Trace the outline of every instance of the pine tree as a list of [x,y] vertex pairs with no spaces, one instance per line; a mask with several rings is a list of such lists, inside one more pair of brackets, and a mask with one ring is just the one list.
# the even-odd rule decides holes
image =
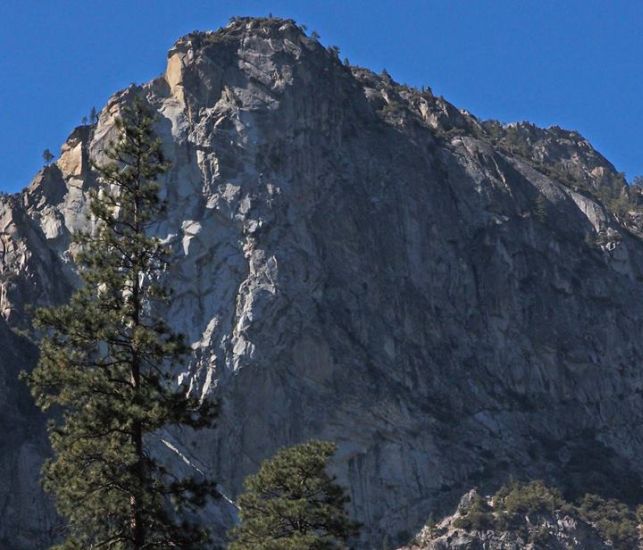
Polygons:
[[43,151],[42,156],[42,157],[44,161],[47,166],[50,164],[54,157],[54,156],[48,148]]
[[310,442],[281,450],[271,459],[264,461],[257,474],[248,477],[245,482],[246,492],[238,498],[240,524],[231,531],[231,543],[228,550],[318,550],[346,548],[347,541],[358,533],[358,525],[349,519],[344,508],[349,499],[342,488],[326,471],[329,460],[336,450],[335,443],[320,441]]
[[141,99],[135,100],[116,123],[121,137],[105,151],[110,163],[96,167],[100,184],[90,199],[94,230],[76,233],[77,260],[83,284],[66,305],[37,311],[35,326],[43,332],[39,365],[27,378],[38,406],[53,413],[49,431],[54,457],[43,466],[43,487],[54,495],[59,512],[68,522],[68,536],[60,548],[203,548],[208,532],[183,518],[204,505],[208,495],[215,495],[213,483],[200,478],[179,478],[154,456],[149,437],[165,427],[182,426],[198,429],[213,422],[216,407],[173,385],[170,373],[172,365],[184,360],[188,349],[181,335],[174,333],[157,313],[159,304],[169,298],[161,280],[168,261],[169,249],[151,234],[163,211],[156,179],[167,170],[159,140],[153,137],[153,119]]
[[93,106],[91,109],[89,119],[90,124],[96,124],[98,121],[99,117],[96,108]]

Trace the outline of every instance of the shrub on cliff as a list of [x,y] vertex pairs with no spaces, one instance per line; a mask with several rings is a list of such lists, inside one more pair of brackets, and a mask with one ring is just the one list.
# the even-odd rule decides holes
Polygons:
[[476,493],[473,498],[465,514],[455,520],[454,525],[455,527],[467,530],[483,531],[494,528],[494,517],[491,508],[487,503],[485,499]]
[[615,548],[624,550],[637,547],[638,541],[638,517],[626,504],[614,499],[604,499],[597,495],[587,494],[580,503],[577,510],[582,518],[595,526],[603,537],[611,541]]

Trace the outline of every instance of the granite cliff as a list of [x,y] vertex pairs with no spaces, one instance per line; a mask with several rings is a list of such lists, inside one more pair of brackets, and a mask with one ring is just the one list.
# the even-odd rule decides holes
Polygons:
[[[637,196],[611,164],[575,131],[482,121],[430,92],[399,85],[389,75],[349,66],[290,20],[239,18],[217,32],[195,32],[180,39],[169,52],[165,75],[115,94],[101,112],[97,124],[77,128],[62,147],[58,161],[39,172],[23,193],[0,198],[0,473],[0,547],[41,548],[60,528],[50,503],[37,486],[38,469],[48,452],[43,419],[35,410],[16,373],[35,364],[35,348],[23,334],[34,306],[62,302],[76,283],[69,247],[71,232],[86,225],[88,191],[96,184],[90,160],[101,162],[103,147],[115,135],[114,120],[125,102],[138,94],[158,113],[157,130],[172,166],[161,187],[170,209],[156,233],[173,245],[174,258],[167,277],[175,296],[166,316],[192,343],[192,361],[175,375],[201,394],[221,399],[222,412],[217,428],[197,438],[188,433],[166,434],[164,447],[182,464],[210,472],[230,499],[239,492],[243,478],[280,447],[315,437],[337,441],[340,448],[334,468],[352,497],[351,513],[365,525],[361,548],[405,543],[433,515],[448,511],[474,485],[491,491],[508,478],[545,479],[570,494],[592,492],[640,502],[643,470],[643,339],[643,259]],[[207,518],[222,535],[233,514],[224,498]]]

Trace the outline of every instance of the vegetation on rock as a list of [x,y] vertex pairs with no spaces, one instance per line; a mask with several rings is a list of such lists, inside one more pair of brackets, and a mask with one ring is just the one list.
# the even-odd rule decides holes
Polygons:
[[54,158],[54,156],[48,148],[43,151],[42,156],[43,160],[45,163],[45,165],[49,165]]
[[489,501],[476,493],[472,497],[465,510],[453,523],[454,527],[470,531],[480,531],[517,532],[526,540],[533,543],[541,541],[548,536],[545,529],[533,529],[537,525],[542,524],[541,518],[553,518],[557,515],[566,515],[585,522],[595,528],[600,537],[616,549],[624,550],[634,548],[638,543],[638,526],[640,522],[636,512],[622,502],[615,499],[604,499],[597,495],[587,494],[576,504],[566,501],[560,491],[545,484],[540,480],[527,483],[512,482],[499,489]]
[[579,515],[586,521],[594,525],[605,539],[610,540],[615,548],[624,550],[636,547],[639,541],[638,530],[639,520],[636,513],[623,503],[615,499],[606,499],[587,493],[576,508]]

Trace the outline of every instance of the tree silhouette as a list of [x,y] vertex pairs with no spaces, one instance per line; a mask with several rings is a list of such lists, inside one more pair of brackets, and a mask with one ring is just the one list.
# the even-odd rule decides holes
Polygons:
[[54,158],[54,156],[48,148],[43,151],[42,156],[46,166],[47,165],[48,166]]

